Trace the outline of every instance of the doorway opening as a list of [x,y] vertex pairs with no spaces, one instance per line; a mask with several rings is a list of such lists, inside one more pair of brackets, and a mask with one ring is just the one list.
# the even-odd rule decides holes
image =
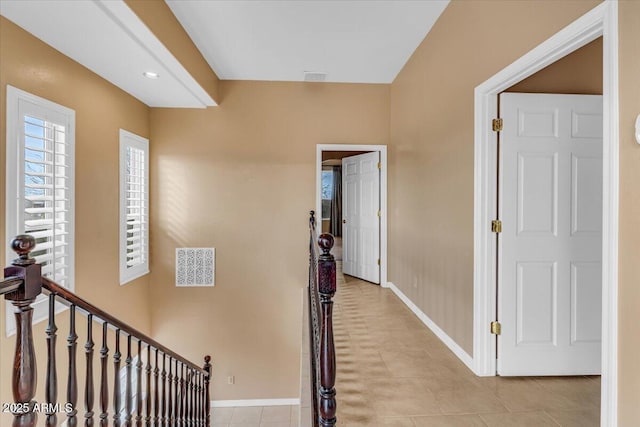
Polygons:
[[[341,262],[344,273],[387,287],[387,258],[386,254],[387,242],[387,163],[386,146],[375,145],[318,144],[316,160],[316,212],[320,213],[322,232],[329,232],[337,238],[333,253]],[[346,203],[355,197],[364,197],[364,201],[379,206],[367,216],[354,215],[353,203]],[[357,196],[353,188],[361,188],[362,181],[354,185],[354,178],[363,180],[369,184],[369,188],[376,190],[374,195],[357,191]],[[367,182],[366,167],[375,168],[376,182]],[[364,236],[373,236],[367,240],[356,236]],[[355,259],[360,260],[359,264],[354,263]],[[375,216],[375,224],[370,220]],[[374,163],[369,157],[377,159]]]
[[497,151],[494,133],[491,128],[492,119],[497,117],[498,108],[497,95],[510,87],[601,36],[603,41],[603,116],[602,121],[603,137],[602,164],[602,306],[601,425],[617,425],[617,298],[618,186],[618,117],[617,4],[613,2],[604,2],[574,22],[476,88],[475,93],[475,155],[474,230],[474,369],[478,376],[496,376],[496,335],[491,334],[490,323],[495,320],[496,306],[496,273],[497,241],[491,229],[491,221],[496,218],[497,200],[495,180],[495,172],[497,165]]

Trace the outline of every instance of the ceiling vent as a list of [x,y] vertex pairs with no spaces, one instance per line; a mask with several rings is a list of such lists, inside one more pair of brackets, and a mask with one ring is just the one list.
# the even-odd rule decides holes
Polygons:
[[324,82],[326,79],[327,73],[325,72],[308,71],[304,71],[304,81],[311,82]]

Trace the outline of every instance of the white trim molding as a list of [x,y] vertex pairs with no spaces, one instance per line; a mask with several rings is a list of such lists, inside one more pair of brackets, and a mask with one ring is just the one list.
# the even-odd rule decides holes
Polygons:
[[390,288],[409,309],[452,351],[470,370],[474,371],[473,358],[461,347],[443,330],[408,298],[396,285],[391,282],[387,282],[385,287]]
[[[64,208],[54,207],[54,216],[64,213],[65,220],[64,233],[56,234],[59,230],[58,225],[52,224],[50,230],[51,234],[46,237],[53,246],[47,250],[53,253],[61,247],[65,248],[64,274],[57,276],[56,271],[61,271],[61,267],[43,274],[55,280],[73,292],[75,281],[75,125],[75,110],[69,108],[6,84],[6,141],[5,248],[10,248],[10,242],[16,235],[26,233],[26,224],[24,216],[27,199],[25,187],[25,117],[29,116],[47,122],[53,126],[64,126],[64,140],[55,142],[50,149],[52,153],[56,152],[55,145],[64,145],[66,162],[51,161],[51,166],[43,166],[41,171],[49,175],[51,179],[55,179],[57,166],[65,167],[66,179],[62,188],[67,187],[62,200],[67,199]],[[40,294],[33,304],[33,324],[40,323],[48,318],[48,299]],[[16,333],[16,324],[13,317],[14,309],[8,300],[5,304],[6,335],[10,336]],[[15,254],[12,250],[6,250],[6,265],[10,265]],[[63,305],[56,302],[56,315],[67,308]],[[58,236],[63,236],[65,246],[56,246],[56,241],[62,238]],[[44,181],[37,180],[38,185],[49,185]],[[58,196],[50,195],[55,203]],[[58,130],[52,130],[52,134],[58,134]],[[50,154],[53,160],[56,155]],[[39,232],[48,231],[42,228]],[[54,260],[60,256],[55,254]]]
[[380,282],[381,286],[385,287],[383,284],[387,283],[387,263],[388,259],[387,254],[387,145],[364,145],[342,144],[317,144],[316,148],[317,152],[316,159],[316,212],[322,213],[322,200],[321,196],[322,180],[322,151],[376,151],[380,153],[381,172],[380,177],[380,204],[381,208],[380,237]]
[[473,363],[475,374],[482,376],[496,376],[496,337],[489,332],[489,323],[496,318],[496,240],[489,229],[490,221],[496,218],[496,188],[495,183],[496,157],[495,133],[491,131],[491,119],[497,116],[497,95],[511,86],[599,37],[603,36],[603,180],[602,269],[602,359],[601,426],[617,426],[617,380],[618,250],[619,134],[618,91],[618,6],[616,1],[605,1],[514,62],[480,85],[475,90],[475,104],[474,213],[474,353]]
[[[120,128],[119,135],[119,251],[119,271],[120,285],[124,285],[149,273],[149,195],[150,191],[149,170],[149,140],[126,130]],[[135,264],[129,265],[128,250],[134,251],[128,243],[129,239],[139,239],[131,244],[138,244],[140,255],[134,258]],[[137,164],[133,167],[134,171],[130,170],[130,162],[135,163],[129,157],[130,149],[142,153],[141,165]],[[128,229],[129,219],[139,221],[139,233]],[[132,194],[136,195],[136,191],[141,199],[128,202]],[[129,213],[129,209],[139,210],[137,217]],[[141,176],[136,174],[141,172],[137,169],[142,169]],[[142,187],[137,190],[130,187]]]
[[259,399],[237,400],[211,400],[211,408],[236,407],[245,407],[268,406],[285,406],[300,405],[300,398],[282,398],[280,399]]

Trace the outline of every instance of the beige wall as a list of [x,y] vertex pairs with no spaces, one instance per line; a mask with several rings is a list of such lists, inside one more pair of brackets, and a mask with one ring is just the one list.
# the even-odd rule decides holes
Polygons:
[[[459,2],[451,4],[393,84],[391,92],[390,183],[390,279],[468,352],[472,352],[473,141],[473,88],[595,5],[594,1],[545,3],[544,9],[534,2]],[[640,147],[634,143],[633,124],[640,108],[640,2],[625,0],[620,2],[620,266],[619,359],[619,425],[624,427],[637,425],[640,415],[640,368],[637,362],[640,346],[637,326],[640,322],[638,303],[640,299],[639,235],[640,202],[639,181]],[[596,73],[577,74],[569,68],[601,64],[587,59],[593,52],[579,52],[574,64],[556,64],[554,73],[562,69],[570,74],[551,76],[545,70],[520,86],[518,90],[564,91],[568,85],[572,93],[599,93],[598,86],[587,90],[598,77]],[[597,41],[586,49],[598,49]],[[441,225],[433,228],[423,226],[433,223]],[[503,25],[491,25],[497,20]]]
[[640,146],[634,141],[634,120],[640,112],[640,2],[624,0],[619,3],[620,105],[620,189],[619,260],[619,358],[618,362],[619,376],[619,426],[624,427],[637,426],[640,422],[640,341],[638,329],[640,323],[640,159]]
[[603,70],[602,36],[593,41],[509,88],[504,92],[541,93],[578,94],[602,94]]
[[[204,110],[153,109],[151,113],[152,233],[152,288],[151,297],[153,334],[159,340],[186,352],[187,357],[196,360],[209,353],[214,357],[213,399],[293,398],[299,396],[299,371],[301,304],[301,290],[307,283],[308,212],[315,204],[315,166],[316,144],[386,144],[388,140],[389,85],[365,85],[222,81],[221,92],[224,102],[221,107]],[[216,284],[214,288],[185,289],[174,287],[175,247],[216,247]],[[228,375],[236,375],[236,385],[227,385]]]
[[[33,37],[6,19],[0,16],[0,167],[3,172],[0,176],[0,241],[5,243],[5,192],[6,84],[11,85],[76,110],[76,221],[75,236],[76,250],[75,289],[78,294],[145,332],[149,331],[148,276],[120,287],[118,271],[118,129],[123,128],[143,136],[149,135],[149,110],[146,106],[78,64]],[[5,337],[4,302],[0,306],[0,402],[13,402],[10,390],[10,376],[13,353],[14,339]],[[43,328],[40,324],[36,330],[37,343],[44,348]],[[0,259],[5,263],[7,246],[3,243],[0,247]],[[44,363],[40,361],[39,384],[44,384]],[[60,335],[65,338],[69,331],[64,328],[65,323],[61,320]],[[59,347],[65,347],[64,338],[59,338]]]
[[473,149],[473,96],[475,87],[596,5],[597,1],[544,2],[544,7],[537,1],[452,1],[426,38],[414,53],[391,87],[391,130],[389,153],[389,279],[397,286],[469,354],[473,352]]
[[[540,2],[453,1],[392,86],[238,82],[220,82],[223,107],[201,111],[153,109],[150,118],[148,108],[0,17],[0,165],[5,165],[5,88],[8,83],[76,110],[76,196],[77,292],[160,339],[197,361],[207,352],[215,357],[213,399],[235,399],[297,397],[301,289],[306,281],[307,212],[314,204],[315,143],[389,144],[389,278],[468,352],[472,351],[473,88],[598,3],[587,1]],[[640,368],[637,362],[640,288],[639,245],[640,194],[638,190],[640,147],[633,142],[633,122],[640,109],[640,21],[640,1],[620,1],[621,156],[620,195],[620,427],[633,426],[640,417]],[[120,288],[117,273],[117,129],[121,127],[152,139],[152,275]],[[217,248],[216,288],[178,289],[173,286],[174,247],[213,246]],[[13,340],[0,336],[0,401],[12,401],[8,387]],[[0,177],[0,241],[6,241],[4,234],[4,173]],[[59,349],[64,348],[65,322],[60,323]],[[236,375],[236,385],[226,385],[227,375]],[[0,245],[0,259],[5,259],[5,245]],[[4,322],[4,305],[0,305],[0,322]],[[35,331],[42,337],[42,324]]]

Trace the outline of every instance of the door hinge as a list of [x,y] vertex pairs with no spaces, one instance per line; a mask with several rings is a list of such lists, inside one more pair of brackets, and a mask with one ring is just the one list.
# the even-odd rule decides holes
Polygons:
[[377,164],[377,168],[380,169],[382,168],[381,162],[378,162]]
[[379,265],[381,265],[381,261],[379,258],[377,261],[378,266]]
[[501,118],[497,118],[492,120],[492,130],[495,132],[499,132],[503,130],[503,119]]
[[381,217],[381,210],[378,210],[377,212],[377,216],[380,217]]
[[493,220],[491,223],[491,231],[495,233],[501,233],[502,231],[502,222],[499,220]]
[[497,335],[501,335],[501,326],[500,322],[496,321],[492,321],[490,325],[490,329],[492,334]]

